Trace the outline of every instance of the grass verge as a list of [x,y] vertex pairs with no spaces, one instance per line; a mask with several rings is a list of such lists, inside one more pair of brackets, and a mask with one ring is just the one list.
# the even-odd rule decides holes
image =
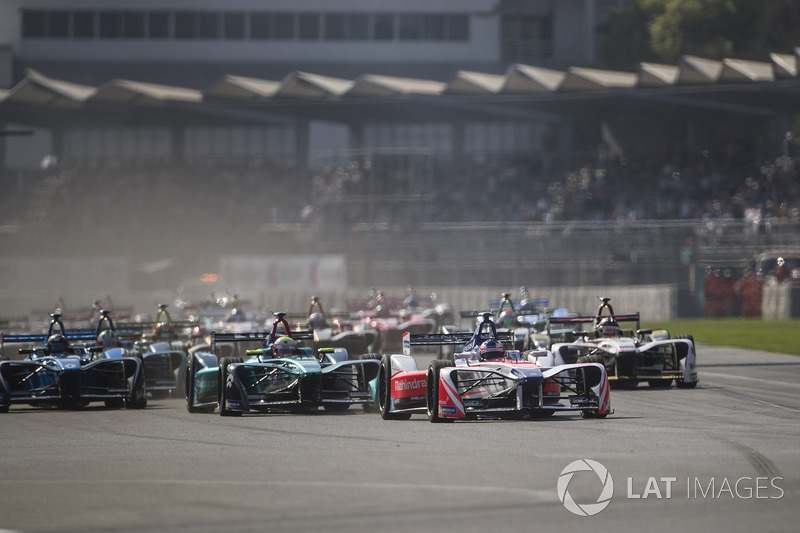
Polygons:
[[726,318],[704,319],[679,319],[662,322],[641,322],[641,328],[667,329],[671,335],[692,334],[696,343],[714,346],[728,346],[746,349],[753,349],[771,352],[800,355],[800,319],[780,320],[766,320],[758,318]]

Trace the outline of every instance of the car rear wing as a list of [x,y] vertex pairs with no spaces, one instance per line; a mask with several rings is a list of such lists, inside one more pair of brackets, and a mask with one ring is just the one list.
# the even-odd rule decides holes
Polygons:
[[[222,342],[245,342],[250,341],[263,342],[270,338],[271,332],[264,331],[260,332],[232,333],[211,331],[211,351],[215,352],[216,344]],[[313,341],[314,337],[312,331],[292,331],[289,336],[296,341]]]
[[[474,336],[474,333],[470,332],[438,333],[439,334],[413,334],[409,332],[405,332],[403,336],[403,353],[406,355],[411,355],[411,346],[434,346],[457,345],[467,344]],[[497,341],[513,343],[514,339],[514,335],[513,331],[497,331]]]
[[[49,336],[45,334],[27,334],[9,335],[0,333],[0,345],[7,343],[34,343],[38,342],[44,344]],[[64,335],[70,341],[92,341],[97,339],[93,332],[89,333],[77,332],[71,332]]]
[[636,330],[640,330],[640,313],[620,315],[618,314],[613,315],[597,316],[571,316],[561,317],[549,316],[547,322],[547,332],[549,333],[551,328],[549,327],[553,324],[567,324],[578,325],[586,323],[592,323],[600,319],[607,317],[615,319],[618,323],[625,322],[636,322]]

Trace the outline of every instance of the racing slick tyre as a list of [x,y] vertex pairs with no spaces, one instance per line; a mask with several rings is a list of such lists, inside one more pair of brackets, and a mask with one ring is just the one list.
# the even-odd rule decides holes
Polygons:
[[[612,389],[632,389],[638,387],[638,382],[634,380],[627,380],[609,379],[609,387]],[[576,363],[599,363],[605,365],[605,361],[602,354],[591,354],[587,355],[581,356],[576,359]],[[615,375],[617,374],[607,367],[606,368],[609,375]]]
[[[676,379],[675,381],[677,388],[682,389],[692,389],[697,387],[697,381],[693,382],[685,382],[681,379]],[[680,369],[682,374],[684,371],[684,367],[681,363]]]
[[240,363],[244,361],[244,359],[240,357],[222,357],[219,362],[219,380],[218,384],[219,396],[219,412],[220,416],[241,416],[243,411],[235,411],[229,410],[225,407],[227,392],[227,388],[226,388],[228,377],[227,369],[229,364],[236,363]]
[[427,415],[430,422],[434,423],[453,422],[453,418],[440,417],[438,413],[438,403],[440,384],[440,375],[441,369],[454,366],[454,361],[451,359],[433,359],[430,364],[427,373],[426,395]]
[[126,409],[144,409],[147,405],[147,393],[145,376],[144,376],[143,369],[141,373],[138,377],[134,378],[134,384],[130,396],[124,399],[124,404]]
[[192,405],[194,393],[194,385],[196,369],[193,360],[193,354],[187,354],[187,361],[185,377],[186,405],[188,413],[213,413],[216,407],[197,407]]
[[[687,383],[679,379],[675,380],[677,388],[686,389],[691,389],[697,387],[697,382],[691,382]],[[693,335],[689,334],[683,335],[677,335],[673,338],[678,339],[687,339],[694,343]],[[680,368],[682,374],[684,371],[684,365],[681,362]]]
[[[368,413],[376,413],[380,412],[378,402],[376,397],[374,402],[362,404],[363,412]],[[365,353],[359,356],[359,360],[381,360],[381,354]],[[371,381],[369,375],[365,375],[364,378],[367,381]],[[378,376],[373,376],[372,380],[373,379]]]
[[391,361],[391,356],[385,353],[381,358],[378,376],[377,391],[377,399],[378,409],[381,415],[384,420],[407,420],[411,418],[411,413],[394,413],[390,412],[391,404],[391,378],[392,374]]

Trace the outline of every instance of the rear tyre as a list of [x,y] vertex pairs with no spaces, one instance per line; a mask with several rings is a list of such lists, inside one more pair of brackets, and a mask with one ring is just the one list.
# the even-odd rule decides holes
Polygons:
[[219,412],[220,416],[242,416],[242,411],[238,411],[230,410],[225,407],[227,396],[228,365],[234,363],[239,363],[244,360],[240,357],[222,357],[219,362],[219,380],[218,384],[219,396]]
[[377,391],[377,397],[378,409],[381,415],[384,420],[407,420],[411,417],[411,413],[393,413],[390,411],[391,407],[391,378],[392,374],[391,361],[391,356],[385,353],[381,358],[378,376]]
[[428,369],[426,381],[426,405],[427,415],[430,422],[434,423],[453,422],[454,419],[439,416],[438,402],[440,386],[440,377],[441,369],[454,366],[454,362],[450,359],[436,359],[431,361]]
[[123,401],[126,409],[144,409],[147,405],[147,393],[145,376],[142,369],[142,374],[136,379],[134,379],[134,388],[131,392],[130,396]]

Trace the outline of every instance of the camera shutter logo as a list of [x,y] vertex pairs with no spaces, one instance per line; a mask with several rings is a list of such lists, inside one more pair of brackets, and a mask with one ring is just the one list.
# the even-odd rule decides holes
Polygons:
[[[597,514],[604,510],[609,504],[613,495],[613,481],[611,476],[607,469],[601,464],[595,461],[588,459],[580,459],[571,463],[564,468],[559,477],[557,485],[557,490],[559,499],[568,511],[580,516],[592,516]],[[595,503],[581,504],[576,503],[568,491],[568,486],[575,473],[581,471],[593,471],[598,477],[603,485],[602,492]]]

